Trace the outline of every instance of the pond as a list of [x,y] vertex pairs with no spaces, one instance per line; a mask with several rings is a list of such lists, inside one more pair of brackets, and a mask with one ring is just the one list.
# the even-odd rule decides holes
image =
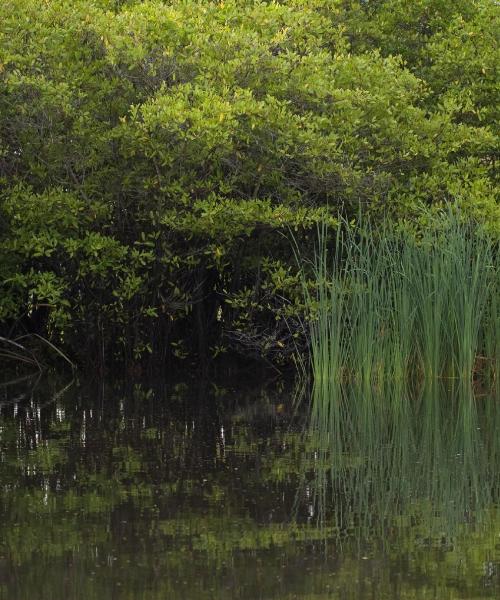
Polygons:
[[494,394],[462,385],[429,385],[410,395],[403,390],[340,390],[336,408],[322,416],[297,384],[275,381],[202,382],[190,379],[168,383],[156,381],[92,383],[30,378],[0,388],[0,599],[233,600],[372,600],[500,598],[500,439],[500,410]]

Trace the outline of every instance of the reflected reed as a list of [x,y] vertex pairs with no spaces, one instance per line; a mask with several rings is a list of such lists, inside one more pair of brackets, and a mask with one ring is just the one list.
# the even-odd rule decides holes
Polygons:
[[438,380],[430,380],[418,392],[411,394],[402,386],[390,386],[374,391],[362,386],[332,386],[326,402],[322,386],[316,386],[311,399],[311,418],[307,432],[303,482],[300,497],[310,497],[310,513],[315,523],[324,526],[326,536],[340,539],[347,536],[356,540],[389,539],[420,523],[419,529],[422,541],[450,540],[465,523],[490,519],[491,513],[500,496],[500,474],[498,470],[500,455],[500,410],[493,398],[475,397],[471,386],[464,380],[452,381],[448,389]]

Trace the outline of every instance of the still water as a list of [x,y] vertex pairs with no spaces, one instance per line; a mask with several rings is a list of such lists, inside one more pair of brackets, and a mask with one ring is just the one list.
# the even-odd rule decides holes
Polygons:
[[500,598],[500,409],[494,393],[435,384],[408,397],[403,390],[342,390],[326,414],[300,396],[293,384],[254,382],[201,383],[197,381],[87,384],[76,381],[28,379],[0,388],[0,600],[90,600],[206,600],[323,600],[456,599]]

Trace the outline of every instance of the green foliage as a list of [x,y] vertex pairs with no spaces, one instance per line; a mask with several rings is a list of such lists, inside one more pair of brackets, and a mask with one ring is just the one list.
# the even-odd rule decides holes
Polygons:
[[159,1],[66,0],[6,0],[0,8],[0,317],[2,329],[35,329],[73,351],[96,352],[104,363],[108,353],[131,360],[145,353],[183,347],[203,358],[209,347],[246,346],[246,352],[285,361],[295,348],[282,317],[300,318],[303,308],[288,244],[281,234],[293,228],[307,253],[309,231],[318,221],[356,214],[360,205],[373,216],[413,219],[446,202],[455,202],[498,235],[500,219],[493,176],[495,149],[495,55],[488,50],[494,39],[494,3],[408,2],[348,3],[298,0],[284,3],[247,0],[168,2]]

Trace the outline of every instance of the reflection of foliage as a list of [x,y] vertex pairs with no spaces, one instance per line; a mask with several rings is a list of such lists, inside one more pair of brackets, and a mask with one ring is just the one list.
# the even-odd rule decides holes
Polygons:
[[307,528],[301,527],[296,524],[270,524],[265,526],[257,525],[252,518],[242,518],[229,523],[225,517],[221,518],[207,519],[202,516],[197,519],[189,518],[185,520],[181,518],[170,521],[161,521],[157,524],[161,532],[167,536],[189,540],[189,546],[191,550],[207,553],[209,559],[220,561],[231,557],[232,554],[238,551],[257,551],[286,548],[292,542],[312,542],[324,539],[325,531],[318,528]]
[[[453,585],[474,594],[485,584],[498,590],[496,534],[500,527],[500,514],[493,506],[496,491],[493,467],[496,439],[488,425],[498,424],[497,411],[487,403],[470,414],[441,412],[439,421],[431,410],[431,396],[423,395],[413,408],[398,423],[413,424],[414,437],[405,438],[410,446],[421,449],[419,472],[411,450],[402,458],[403,436],[397,443],[398,434],[380,397],[372,407],[372,430],[364,430],[360,418],[368,403],[352,405],[351,420],[343,422],[345,450],[337,455],[316,429],[305,436],[275,408],[283,403],[283,395],[262,394],[253,409],[240,392],[235,398],[228,387],[223,399],[232,410],[221,410],[218,395],[182,386],[167,390],[148,386],[143,394],[139,388],[112,390],[114,398],[78,392],[68,400],[60,399],[39,413],[35,405],[0,408],[0,598],[82,598],[94,600],[110,597],[150,600],[192,598],[225,600],[258,598],[359,599],[364,597],[416,599],[432,588],[442,592],[439,598],[454,598]],[[475,479],[468,479],[475,500],[466,515],[451,521],[430,493],[455,494],[454,513],[457,517],[467,496],[458,494],[465,475],[478,460]],[[412,481],[433,468],[427,487],[417,488]],[[455,453],[461,442],[465,460],[446,462],[449,449]],[[335,496],[321,495],[317,484],[324,481]],[[79,586],[69,593],[61,573]],[[316,522],[321,497],[329,503],[322,508],[323,521]],[[396,568],[400,574],[396,585],[392,579]],[[456,436],[445,438],[454,425]],[[9,568],[3,575],[2,560]],[[42,387],[37,400],[44,401]],[[426,443],[418,447],[416,436]],[[291,519],[295,505],[297,518]]]

